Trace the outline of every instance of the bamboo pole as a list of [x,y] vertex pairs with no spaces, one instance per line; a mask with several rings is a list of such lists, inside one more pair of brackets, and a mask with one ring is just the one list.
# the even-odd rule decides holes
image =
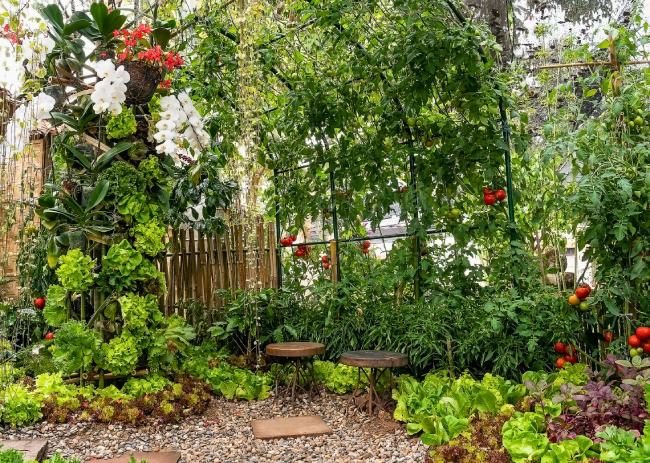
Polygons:
[[179,281],[182,282],[182,291],[179,295],[178,314],[183,317],[185,316],[183,307],[181,305],[181,300],[186,300],[189,298],[188,283],[188,277],[189,273],[188,264],[189,257],[187,255],[186,229],[180,229],[180,254],[179,258],[180,268]]
[[337,273],[338,265],[338,256],[336,251],[337,249],[337,244],[335,240],[330,241],[330,261],[331,280],[335,285],[338,281],[338,271]]

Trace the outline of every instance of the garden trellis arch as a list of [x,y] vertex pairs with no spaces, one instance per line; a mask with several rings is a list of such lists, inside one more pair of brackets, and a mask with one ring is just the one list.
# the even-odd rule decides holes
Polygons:
[[[343,239],[339,237],[339,225],[337,207],[335,199],[336,169],[329,169],[329,192],[333,231],[333,240],[308,241],[290,244],[290,247],[324,245],[330,244],[332,248],[332,254],[336,255],[334,262],[336,266],[334,281],[338,280],[341,274],[339,254],[339,247],[341,243],[351,243],[364,241],[383,240],[389,238],[413,237],[415,250],[419,249],[419,237],[417,233],[407,233],[382,234],[375,237],[358,237]],[[516,242],[516,226],[514,216],[514,200],[510,145],[510,129],[506,110],[504,106],[503,97],[499,93],[498,102],[498,109],[499,121],[502,134],[507,195],[508,225],[511,246]],[[278,285],[282,287],[282,262],[281,255],[282,249],[279,242],[282,236],[282,228],[279,211],[280,207],[276,199],[275,208],[277,248],[278,256],[277,261]],[[284,169],[273,168],[273,181],[276,192],[285,174],[293,171],[310,168],[312,164],[304,164],[295,167]],[[413,189],[417,189],[417,173],[415,157],[411,149],[408,156],[408,162],[409,184]],[[452,1],[446,0],[446,3],[460,24],[465,25],[468,21]],[[414,284],[414,293],[417,299],[420,295],[420,275],[416,270]],[[413,202],[415,220],[419,217],[418,196],[416,193]],[[446,233],[446,229],[426,229],[426,235],[432,235]],[[420,253],[416,252],[417,259],[414,263],[417,270],[420,266]],[[410,135],[405,143],[411,148],[415,145]],[[345,30],[339,23],[333,26],[341,33]],[[485,65],[489,61],[483,52],[481,57]],[[355,47],[365,53],[361,44],[356,43]],[[382,81],[387,82],[386,77],[382,72],[381,77]],[[275,107],[268,112],[276,111],[280,108]],[[329,149],[325,141],[325,150]],[[401,104],[396,100],[397,106]],[[406,130],[411,130],[405,125]]]

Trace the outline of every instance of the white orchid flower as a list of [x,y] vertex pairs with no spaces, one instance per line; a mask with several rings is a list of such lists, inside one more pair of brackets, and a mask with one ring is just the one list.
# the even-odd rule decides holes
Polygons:
[[177,97],[178,101],[182,104],[184,108],[188,105],[192,105],[192,100],[186,92],[181,92]]
[[156,149],[158,153],[173,154],[174,154],[177,148],[177,146],[172,140],[168,140],[163,143],[157,146]]

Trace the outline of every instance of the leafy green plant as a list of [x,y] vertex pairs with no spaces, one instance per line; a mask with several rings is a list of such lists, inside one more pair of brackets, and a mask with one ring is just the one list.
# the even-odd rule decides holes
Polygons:
[[132,293],[128,293],[118,299],[124,323],[124,328],[132,332],[141,332],[147,325],[158,322],[162,319],[162,315],[159,310],[155,295],[150,294],[144,297],[136,295]]
[[46,300],[46,305],[43,312],[47,323],[52,326],[59,326],[68,319],[67,298],[68,293],[63,287],[56,285],[51,285],[48,289]]
[[145,223],[154,218],[162,214],[162,207],[158,204],[150,200],[142,193],[136,193],[125,197],[118,203],[118,211],[126,218],[128,222],[133,222],[134,220],[139,223]]
[[122,391],[135,397],[140,397],[149,394],[154,394],[163,390],[165,386],[172,384],[172,382],[160,374],[153,373],[141,378],[130,378],[124,385]]
[[135,237],[135,241],[134,245],[137,250],[151,256],[156,256],[166,249],[166,246],[163,240],[167,233],[167,229],[162,225],[159,219],[154,219],[145,223],[138,223],[129,231],[130,235]]
[[140,162],[138,168],[144,176],[148,188],[150,189],[156,185],[161,185],[165,183],[167,179],[167,174],[160,166],[160,162],[158,158],[152,155],[150,155],[144,160]]
[[[137,128],[137,123],[134,114],[129,110],[123,107],[122,111],[118,116],[109,116],[106,128],[106,132],[109,138],[115,139],[124,138],[136,132]],[[123,191],[122,187],[119,191]]]
[[98,284],[102,286],[109,286],[113,287],[118,291],[135,290],[137,281],[145,282],[155,280],[158,284],[160,294],[164,293],[165,287],[164,278],[151,262],[143,258],[141,254],[133,248],[127,240],[122,240],[119,244],[111,246],[107,254],[102,260],[102,270],[99,275]]
[[70,374],[81,369],[88,370],[92,367],[95,357],[99,354],[102,343],[102,340],[98,333],[88,327],[82,322],[72,320],[63,324],[56,333],[53,355],[55,364],[63,373]]
[[469,415],[479,412],[495,415],[501,410],[506,412],[525,395],[525,386],[496,376],[487,375],[481,383],[466,374],[457,379],[449,378],[446,372],[427,375],[423,382],[418,382],[411,377],[404,375],[399,378],[398,386],[393,392],[393,397],[397,403],[393,418],[407,423],[407,432],[412,435],[423,431],[422,440],[428,445],[440,445],[456,437],[467,428]]
[[2,401],[0,404],[0,420],[12,427],[27,425],[31,424],[41,418],[41,402],[23,386],[18,384],[11,384],[1,390],[0,397]]
[[174,314],[163,320],[159,328],[153,333],[151,342],[148,348],[149,362],[150,367],[155,370],[160,368],[171,369],[179,369],[179,358],[186,350],[196,335],[194,330],[183,317]]
[[101,351],[97,356],[97,363],[100,367],[109,371],[117,375],[125,375],[131,373],[135,368],[142,352],[139,346],[140,344],[139,339],[133,336],[128,330],[124,330],[120,336],[115,337],[107,344],[101,345]]
[[99,180],[107,180],[109,183],[109,190],[107,196],[113,198],[120,200],[125,196],[139,193],[143,193],[146,185],[143,174],[130,164],[122,161],[118,161],[99,174]]
[[79,292],[88,290],[92,286],[97,275],[92,272],[96,262],[82,252],[78,249],[72,249],[59,258],[60,265],[56,272],[59,277],[64,288],[70,291]]
[[602,461],[609,462],[624,462],[647,463],[650,459],[650,420],[646,420],[643,434],[639,437],[633,432],[623,430],[614,426],[606,428],[604,431],[597,433],[597,437],[603,441],[600,443],[601,453],[599,457]]

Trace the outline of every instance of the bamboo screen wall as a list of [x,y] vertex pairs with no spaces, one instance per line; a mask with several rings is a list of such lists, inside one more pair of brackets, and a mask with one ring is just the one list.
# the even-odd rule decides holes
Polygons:
[[257,240],[249,247],[252,232],[241,225],[232,225],[227,233],[211,237],[207,237],[191,229],[174,230],[169,238],[169,250],[166,258],[159,259],[159,268],[166,276],[168,294],[159,300],[160,309],[167,315],[174,313],[184,316],[180,303],[189,299],[198,299],[204,302],[208,310],[221,308],[225,301],[215,294],[216,289],[229,289],[232,295],[238,289],[258,289],[278,286],[274,224],[258,222],[253,236]]

